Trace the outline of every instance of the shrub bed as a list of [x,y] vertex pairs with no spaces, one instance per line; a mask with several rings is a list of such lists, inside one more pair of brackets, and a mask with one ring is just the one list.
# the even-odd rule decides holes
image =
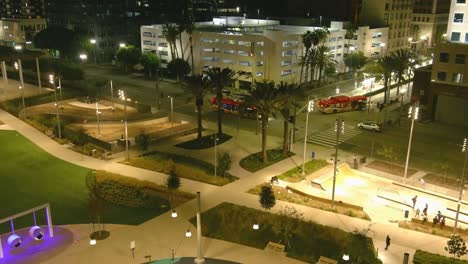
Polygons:
[[[91,171],[87,177],[95,177],[97,194],[103,199],[111,203],[118,205],[135,208],[169,208],[169,203],[168,199],[169,195],[167,188],[153,183],[119,175],[103,171]],[[173,206],[175,207],[195,197],[192,194],[178,191],[174,197]],[[94,181],[88,179],[88,183]]]
[[[185,149],[194,149],[192,150],[201,149],[205,149],[209,148],[214,147],[214,135],[206,135],[208,136],[204,136],[200,139],[197,138],[189,141],[178,144],[175,146]],[[224,134],[218,136],[217,146],[231,139],[233,137],[232,136]]]
[[270,149],[272,150],[267,150],[267,155],[268,161],[264,163],[262,160],[262,152],[255,153],[248,156],[240,160],[240,166],[246,170],[253,173],[280,161],[295,155],[295,153],[289,152],[285,155],[283,154],[281,149]]
[[[301,181],[304,177],[303,175],[302,177],[302,166],[300,166],[289,170],[286,172],[278,176],[279,179],[289,182],[297,182]],[[315,159],[305,163],[305,174],[306,176],[311,174],[328,165],[328,164],[325,160]]]
[[416,250],[416,252],[413,258],[413,263],[416,264],[468,264],[468,261],[457,259],[455,259],[444,256],[437,254],[435,254],[420,250]]
[[[223,203],[203,213],[202,217],[203,219],[202,231],[203,235],[212,238],[225,240],[261,249],[265,248],[269,241],[286,244],[286,253],[288,257],[295,258],[310,263],[316,263],[320,256],[324,256],[332,259],[341,260],[343,253],[349,254],[351,262],[357,261],[358,255],[361,264],[374,264],[383,263],[378,259],[371,239],[360,235],[345,232],[339,229],[325,226],[310,222],[289,218],[281,220],[282,216],[228,203]],[[275,226],[279,222],[285,221],[295,227],[291,231],[289,240],[289,244],[279,240],[284,236],[277,233]],[[256,222],[261,224],[258,230],[252,230],[252,224]],[[195,224],[197,219],[193,218],[190,221]]]

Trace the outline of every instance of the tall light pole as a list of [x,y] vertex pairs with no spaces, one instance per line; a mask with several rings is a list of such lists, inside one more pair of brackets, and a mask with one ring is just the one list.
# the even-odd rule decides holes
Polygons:
[[217,174],[217,144],[218,138],[216,132],[214,135],[214,175],[216,178]]
[[50,74],[49,77],[49,82],[52,86],[54,90],[54,94],[55,102],[54,104],[56,109],[56,116],[58,128],[59,139],[61,139],[61,126],[60,121],[59,108],[57,100],[57,94],[56,90],[57,90],[55,86],[55,78],[53,74]]
[[41,81],[40,68],[39,58],[36,57],[35,59],[36,63],[37,76],[38,82],[39,93],[41,93],[42,87]]
[[128,135],[128,131],[127,118],[126,103],[127,99],[125,96],[125,92],[122,90],[118,90],[119,98],[124,101],[124,129],[125,137],[126,155],[126,159],[128,162],[129,158],[129,152]]
[[202,235],[201,228],[201,201],[200,192],[197,192],[197,212],[196,216],[197,222],[197,258],[193,259],[196,264],[203,264],[205,261],[202,254],[202,244],[201,239]]
[[60,103],[61,103],[63,99],[62,98],[62,90],[61,81],[61,77],[59,73],[58,78],[58,85],[57,89],[59,89]]
[[468,139],[465,136],[462,147],[462,152],[465,153],[465,157],[464,162],[462,176],[460,183],[460,190],[458,202],[457,209],[454,226],[453,233],[454,234],[458,233],[457,232],[457,227],[460,209],[461,203],[462,198],[464,189],[465,182],[464,178],[465,178],[466,167],[468,156],[468,152],[466,148],[467,148]]
[[306,155],[308,130],[309,113],[313,111],[314,107],[314,101],[310,99],[309,98],[308,103],[306,118],[306,121],[304,138],[303,157],[302,172],[302,176],[305,176],[305,165]]
[[90,43],[94,46],[94,60],[96,65],[97,63],[97,51],[96,53],[97,47],[96,43],[97,43],[96,39],[90,39]]
[[18,59],[18,61],[14,63],[15,69],[19,71],[20,84],[19,88],[22,100],[23,116],[24,119],[26,116],[25,102],[24,93],[24,81],[23,77],[22,64],[20,59]]
[[336,139],[335,148],[334,167],[333,175],[333,179],[332,196],[332,208],[336,207],[335,206],[335,196],[336,176],[337,168],[338,156],[338,152],[339,140],[340,134],[344,134],[344,120],[335,119],[335,124]]
[[98,136],[101,136],[100,124],[100,120],[99,115],[102,113],[99,110],[99,104],[97,100],[96,101],[96,110],[97,124],[98,132]]
[[350,52],[350,68],[349,75],[350,80],[352,79],[353,69],[353,65],[352,61],[353,57],[353,53],[355,49],[355,48],[356,47],[352,46],[349,48]]
[[171,115],[171,127],[174,127],[174,121],[173,106],[173,98],[172,96],[168,96],[169,100],[170,98]]
[[113,111],[115,108],[114,102],[113,87],[113,82],[114,81],[110,80],[110,88],[111,92],[112,106]]
[[411,149],[412,139],[414,127],[414,123],[418,118],[419,110],[419,106],[416,104],[415,104],[409,108],[408,114],[408,118],[412,119],[411,120],[411,123],[409,140],[407,154],[405,165],[404,176],[404,183],[406,183],[408,167],[410,154]]

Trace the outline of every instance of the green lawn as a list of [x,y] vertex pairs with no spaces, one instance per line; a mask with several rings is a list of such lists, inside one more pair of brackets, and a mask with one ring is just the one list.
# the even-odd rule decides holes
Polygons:
[[[362,264],[375,264],[382,263],[377,257],[371,239],[350,233],[347,233],[339,229],[325,226],[310,222],[306,222],[284,217],[266,212],[228,203],[223,203],[203,213],[202,217],[203,221],[202,230],[203,235],[211,238],[220,239],[253,247],[258,248],[263,250],[267,245],[269,241],[277,243],[285,244],[284,241],[280,242],[282,235],[277,232],[283,228],[285,223],[292,230],[286,250],[287,256],[301,260],[310,263],[316,263],[320,256],[323,256],[338,260],[341,260],[343,253],[350,254],[350,260],[356,263],[358,255]],[[259,223],[260,227],[258,230],[252,230],[253,223]],[[193,218],[190,221],[195,224],[197,219]]]
[[[15,131],[0,131],[0,144],[3,148],[0,152],[0,184],[1,188],[0,197],[4,205],[0,209],[0,218],[5,217],[50,201],[54,224],[67,224],[90,223],[88,215],[88,191],[85,185],[85,177],[89,170],[63,161],[52,156],[41,149]],[[156,210],[130,208],[106,204],[107,211],[103,218],[105,223],[126,224],[140,224],[163,212]],[[32,216],[28,215],[15,221],[15,229],[32,225]],[[6,232],[9,228],[9,223],[0,225],[0,233]],[[39,223],[45,223],[41,212],[38,216]]]
[[248,156],[242,159],[241,159],[239,163],[242,168],[248,171],[253,173],[269,166],[280,161],[295,155],[295,153],[289,152],[285,155],[284,156],[281,149],[270,149],[272,150],[267,150],[267,157],[268,161],[263,163],[262,158],[262,152],[255,153]]
[[[298,182],[304,179],[304,177],[302,174],[302,164],[301,166],[293,168],[282,174],[277,176],[279,179],[290,182]],[[328,164],[325,160],[315,159],[308,162],[306,162],[304,167],[305,169],[305,175],[307,176],[311,174],[328,165]]]
[[414,264],[468,264],[468,261],[450,258],[437,254],[435,254],[419,250],[417,250],[414,256],[413,260]]
[[[463,163],[463,155],[461,151],[461,144],[466,133],[466,129],[432,123],[415,123],[413,137],[409,166],[418,169],[436,172],[437,174],[444,175],[444,171],[437,165],[441,162],[447,161],[448,166],[448,175],[452,177],[459,177]],[[381,133],[374,133],[366,131],[355,137],[340,145],[341,149],[361,155],[385,160],[387,159],[381,152],[384,146],[391,147],[394,151],[396,160],[392,161],[403,166],[406,158],[406,153],[408,144],[410,124],[406,117],[401,123],[401,128],[396,125],[389,127],[385,127]],[[394,111],[388,115],[395,115]]]

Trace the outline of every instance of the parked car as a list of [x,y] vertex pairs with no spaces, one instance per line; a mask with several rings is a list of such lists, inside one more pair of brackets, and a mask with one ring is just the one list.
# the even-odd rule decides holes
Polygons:
[[357,124],[358,128],[368,130],[375,132],[380,132],[381,130],[381,125],[378,123],[371,121],[364,121],[366,122],[361,122]]

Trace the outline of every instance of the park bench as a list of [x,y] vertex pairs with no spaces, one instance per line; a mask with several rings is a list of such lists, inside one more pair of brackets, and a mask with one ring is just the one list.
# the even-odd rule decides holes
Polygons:
[[265,249],[265,250],[274,252],[278,252],[284,255],[285,255],[284,249],[285,251],[285,246],[281,244],[275,243],[270,241]]
[[316,264],[338,264],[338,261],[328,258],[321,256]]

